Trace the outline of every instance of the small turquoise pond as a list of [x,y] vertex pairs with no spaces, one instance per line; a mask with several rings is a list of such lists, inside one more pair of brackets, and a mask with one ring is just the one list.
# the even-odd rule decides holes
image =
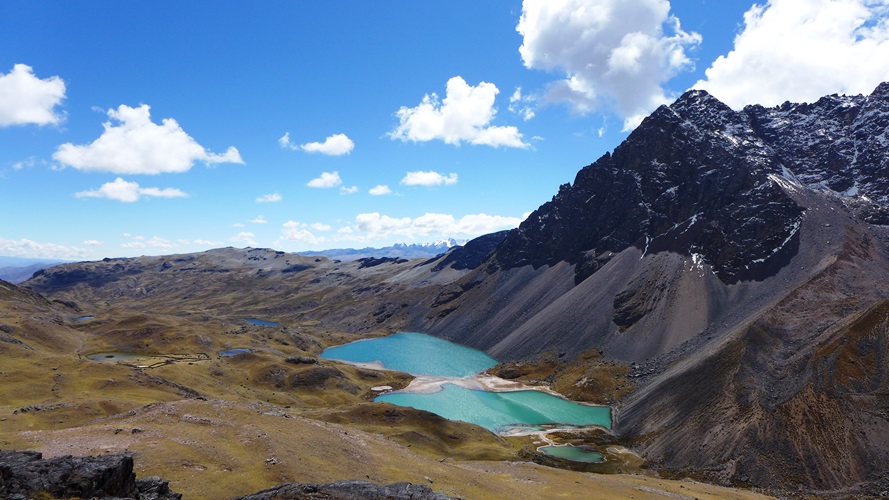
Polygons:
[[[374,400],[428,411],[449,419],[473,423],[496,433],[517,429],[537,430],[549,425],[578,426],[598,425],[607,428],[611,426],[610,407],[581,405],[543,392],[530,390],[507,392],[493,392],[469,389],[445,381],[440,391],[429,393],[395,392],[378,396]],[[459,381],[496,365],[497,361],[483,352],[423,334],[403,332],[387,337],[357,341],[349,344],[328,348],[321,354],[322,358],[355,363],[371,363],[384,368],[407,372],[411,374],[438,377]]]
[[74,321],[81,322],[89,320],[94,319],[94,316],[82,316],[74,319],[76,320]]
[[235,356],[242,353],[248,353],[253,351],[248,348],[233,348],[230,349],[219,351],[220,356],[226,357],[230,357]]
[[537,450],[549,455],[574,461],[595,463],[604,461],[604,456],[597,452],[589,451],[569,445],[562,446],[543,446]]
[[388,369],[406,372],[415,375],[429,375],[443,377],[467,377],[497,365],[497,361],[483,352],[420,333],[404,332],[381,338],[362,340],[339,346],[328,348],[321,354],[321,358],[357,363],[377,363]]
[[282,326],[279,323],[275,322],[266,321],[254,318],[245,318],[245,321],[253,325],[259,326],[272,327],[278,327]]

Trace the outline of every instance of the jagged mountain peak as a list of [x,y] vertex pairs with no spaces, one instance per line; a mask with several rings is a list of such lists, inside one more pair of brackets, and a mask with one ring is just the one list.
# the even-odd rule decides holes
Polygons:
[[529,264],[538,267],[564,261],[575,265],[575,281],[581,282],[604,265],[612,255],[634,245],[646,252],[672,251],[685,255],[698,255],[724,283],[763,278],[775,273],[795,252],[797,232],[805,212],[785,179],[791,179],[800,186],[857,199],[862,216],[870,222],[889,223],[889,135],[889,85],[882,85],[870,96],[827,96],[814,103],[786,104],[772,108],[751,105],[737,112],[704,90],[690,90],[669,106],[662,106],[646,119],[621,145],[578,173],[573,184],[563,185],[555,196],[506,237],[497,254],[497,263],[508,268]]
[[889,82],[882,82],[876,87],[870,95],[872,97],[878,96],[885,98],[889,98]]
[[675,112],[683,116],[689,115],[696,112],[699,113],[703,109],[709,109],[710,111],[725,112],[734,112],[730,107],[705,90],[701,89],[691,89],[682,94],[669,108]]

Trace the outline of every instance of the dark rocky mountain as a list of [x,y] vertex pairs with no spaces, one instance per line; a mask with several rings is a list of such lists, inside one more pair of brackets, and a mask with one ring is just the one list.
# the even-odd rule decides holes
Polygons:
[[815,491],[859,486],[872,493],[889,474],[889,357],[889,234],[886,215],[889,198],[889,85],[883,83],[869,96],[828,96],[813,104],[786,104],[773,108],[751,106],[736,112],[703,91],[691,91],[651,115],[615,151],[580,171],[574,181],[509,234],[477,270],[467,273],[437,297],[422,325],[427,331],[479,347],[500,358],[517,358],[548,350],[573,354],[582,346],[593,346],[633,366],[637,389],[619,405],[615,432],[632,442],[655,467],[691,472],[713,481]]
[[517,231],[511,233],[496,256],[501,267],[539,266],[564,261],[576,264],[576,282],[580,282],[606,263],[613,254],[632,246],[650,252],[671,251],[689,256],[697,253],[725,284],[772,275],[781,252],[792,255],[804,210],[784,188],[796,185],[845,196],[862,206],[866,222],[889,223],[886,208],[889,197],[889,137],[885,134],[889,119],[889,84],[880,85],[870,97],[826,96],[814,104],[787,104],[770,109],[752,105],[737,113],[703,91],[689,91],[670,107],[662,106],[642,124],[622,146],[579,172],[573,185],[564,185],[555,197],[532,214]]
[[882,84],[869,96],[828,96],[815,103],[733,110],[703,91],[691,91],[649,116],[618,148],[583,169],[515,230],[479,238],[430,261],[380,260],[343,263],[259,249],[222,249],[193,255],[124,259],[57,266],[26,282],[30,289],[85,309],[158,311],[201,317],[247,311],[261,317],[359,333],[383,329],[424,331],[481,349],[502,360],[518,360],[553,351],[567,361],[593,347],[610,360],[630,366],[635,389],[615,406],[615,437],[643,455],[651,467],[717,482],[813,492],[839,491],[850,495],[878,493],[889,478],[889,290],[889,85]]

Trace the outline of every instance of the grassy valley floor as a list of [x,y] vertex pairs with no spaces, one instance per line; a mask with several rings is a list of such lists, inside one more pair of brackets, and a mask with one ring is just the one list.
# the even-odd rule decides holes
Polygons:
[[[405,387],[411,376],[398,372],[370,370],[316,358],[326,346],[356,340],[354,335],[322,329],[307,323],[272,328],[246,325],[230,318],[132,314],[116,309],[96,312],[94,320],[77,321],[78,313],[61,308],[25,291],[9,289],[0,305],[0,450],[38,450],[46,456],[132,453],[139,477],[157,475],[171,482],[171,487],[188,499],[223,499],[254,492],[283,482],[329,482],[346,479],[365,479],[382,484],[403,481],[430,485],[435,491],[466,498],[761,498],[756,492],[728,489],[690,481],[668,480],[641,474],[591,474],[543,466],[520,459],[538,444],[533,436],[502,438],[474,425],[448,421],[430,413],[373,402],[373,386]],[[137,353],[144,357],[110,362],[92,360],[86,356],[104,353]],[[228,357],[219,354],[229,348],[245,348],[251,351]]]

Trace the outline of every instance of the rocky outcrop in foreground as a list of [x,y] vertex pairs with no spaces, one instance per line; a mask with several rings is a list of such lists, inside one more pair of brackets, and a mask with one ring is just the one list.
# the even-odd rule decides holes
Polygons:
[[431,490],[428,486],[402,482],[382,486],[366,481],[351,480],[353,481],[339,481],[327,484],[312,484],[290,483],[280,485],[246,496],[238,498],[233,500],[287,500],[310,499],[349,500],[454,500],[454,498]]
[[0,451],[0,498],[13,500],[35,498],[116,498],[122,500],[181,500],[181,495],[171,491],[167,482],[155,477],[137,479],[133,471],[133,457],[125,455],[117,455],[86,457],[65,456],[43,459],[41,453],[30,451]]
[[[41,453],[32,451],[0,451],[0,498],[12,500],[25,500],[33,498],[86,498],[124,500],[181,500],[182,495],[171,491],[167,482],[157,477],[137,479],[133,471],[133,457],[125,455],[75,457],[68,455],[43,460]],[[366,481],[353,480],[322,484],[289,483],[276,486],[234,500],[285,500],[308,499],[353,500],[456,500],[449,496],[435,492],[428,486],[402,482],[382,486]]]

